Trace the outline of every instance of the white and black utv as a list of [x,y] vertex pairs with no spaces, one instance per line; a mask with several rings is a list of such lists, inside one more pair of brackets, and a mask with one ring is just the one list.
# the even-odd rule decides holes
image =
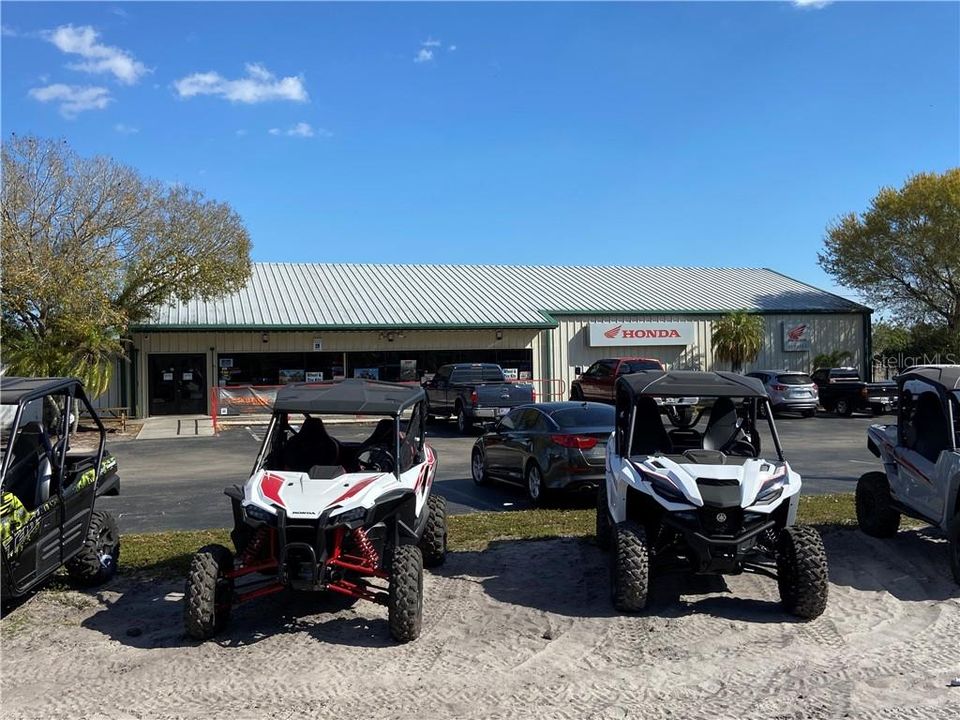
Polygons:
[[[611,588],[614,605],[621,611],[634,612],[645,609],[651,580],[659,572],[676,569],[706,574],[759,573],[777,579],[783,606],[790,613],[809,620],[824,612],[828,594],[827,563],[821,537],[814,528],[795,525],[801,480],[784,459],[765,388],[758,380],[727,372],[647,371],[620,377],[616,385],[616,425],[612,441],[608,443],[606,480],[598,492],[597,537],[600,546],[611,551]],[[658,400],[698,397],[695,411],[671,416],[672,429],[665,428]],[[764,407],[777,459],[768,461],[761,456],[761,435],[757,426],[760,407]]]
[[948,537],[950,564],[955,581],[960,582],[960,412],[960,365],[911,367],[896,378],[899,399],[897,425],[872,425],[868,431],[868,448],[883,462],[884,472],[868,472],[857,481],[856,508],[859,527],[869,535],[882,538],[891,537],[898,532],[902,514],[922,520],[943,532]]
[[[64,565],[73,581],[88,585],[104,582],[115,574],[120,551],[120,536],[115,519],[108,513],[94,508],[98,495],[120,493],[116,461],[105,448],[105,429],[85,395],[80,381],[70,378],[34,378],[0,377],[0,450],[3,462],[0,471],[0,537],[2,561],[0,593],[4,600],[26,594]],[[71,418],[79,415],[83,409],[98,428],[95,447],[83,447],[75,435],[71,438]]]
[[[443,563],[447,540],[445,500],[431,493],[437,465],[435,452],[425,443],[425,396],[422,388],[368,380],[351,379],[327,385],[290,384],[278,392],[270,424],[249,479],[244,485],[225,489],[232,502],[235,527],[231,535],[237,554],[220,545],[205,546],[194,557],[186,583],[185,623],[188,634],[197,639],[209,638],[225,625],[233,605],[282,590],[318,591],[336,594],[347,602],[362,599],[387,605],[392,637],[403,643],[419,637],[421,627],[423,568]],[[371,434],[361,442],[337,441],[323,423],[323,415],[380,417]]]

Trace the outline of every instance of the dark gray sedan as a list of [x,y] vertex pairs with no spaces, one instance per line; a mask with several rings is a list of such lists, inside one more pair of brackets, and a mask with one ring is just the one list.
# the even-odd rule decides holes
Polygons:
[[569,401],[529,405],[516,408],[500,419],[492,429],[477,440],[472,451],[471,466],[473,480],[480,486],[491,480],[499,480],[522,485],[532,503],[541,504],[554,491],[591,489],[604,480],[606,444],[614,427],[614,408],[607,404]]

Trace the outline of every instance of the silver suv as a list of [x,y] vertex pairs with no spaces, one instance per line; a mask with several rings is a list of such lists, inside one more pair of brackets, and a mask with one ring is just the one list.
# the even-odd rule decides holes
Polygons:
[[811,417],[815,415],[819,404],[819,394],[817,386],[808,374],[797,371],[775,370],[756,370],[746,374],[750,377],[759,379],[764,385],[770,400],[770,404],[775,412],[797,412],[806,417]]

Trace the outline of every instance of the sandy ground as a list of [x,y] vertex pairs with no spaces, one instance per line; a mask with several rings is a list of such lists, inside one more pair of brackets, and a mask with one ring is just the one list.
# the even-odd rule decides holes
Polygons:
[[874,541],[855,531],[831,531],[825,538],[831,562],[830,601],[826,615],[811,623],[796,623],[780,611],[775,581],[761,577],[661,578],[648,616],[617,616],[609,607],[605,556],[591,544],[575,540],[498,543],[485,552],[452,554],[441,571],[426,577],[425,626],[420,641],[401,647],[389,641],[384,609],[365,603],[337,613],[323,612],[320,599],[280,594],[242,607],[221,639],[200,645],[182,634],[180,582],[146,584],[123,577],[98,594],[47,590],[10,612],[2,622],[2,718],[211,718],[711,718],[960,718],[960,687],[948,687],[960,671],[960,591],[949,574],[945,542],[919,532],[902,532],[894,541]]

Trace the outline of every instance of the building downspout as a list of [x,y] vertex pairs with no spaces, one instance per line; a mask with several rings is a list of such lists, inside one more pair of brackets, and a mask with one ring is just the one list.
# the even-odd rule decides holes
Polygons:
[[871,320],[872,310],[862,313],[864,344],[864,373],[866,382],[874,382],[874,365],[872,355],[872,322]]

